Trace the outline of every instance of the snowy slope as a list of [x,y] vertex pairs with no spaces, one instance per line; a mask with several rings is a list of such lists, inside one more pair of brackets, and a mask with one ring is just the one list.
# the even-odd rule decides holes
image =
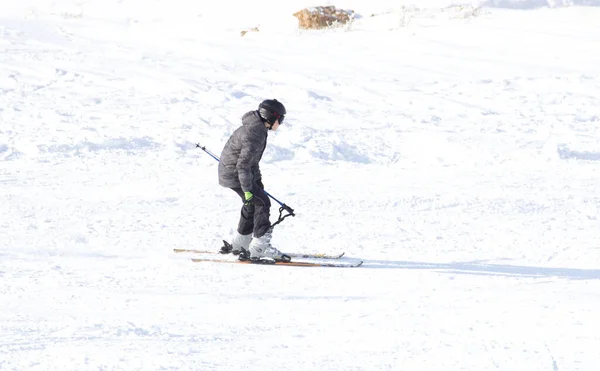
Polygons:
[[[316,3],[307,1],[194,2],[174,1],[9,1],[0,6],[0,370],[597,370],[600,366],[600,267],[600,32],[595,1],[490,1],[481,9],[477,3],[369,1],[324,2],[358,12],[352,26],[324,31],[299,31],[293,12]],[[261,166],[267,190],[298,213],[277,227],[272,243],[284,251],[346,252],[347,259],[365,260],[358,269],[292,268],[191,263],[188,256],[172,253],[173,248],[217,248],[235,229],[240,209],[236,194],[217,185],[216,162],[194,146],[199,142],[218,155],[243,114],[270,97],[285,103],[289,114],[279,131],[271,134]]]

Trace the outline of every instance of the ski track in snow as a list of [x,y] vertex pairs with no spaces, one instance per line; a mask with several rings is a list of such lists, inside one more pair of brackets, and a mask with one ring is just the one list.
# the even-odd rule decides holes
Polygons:
[[[153,2],[141,9],[136,1],[95,3],[66,1],[0,9],[0,264],[0,370],[282,370],[595,370],[600,363],[598,326],[600,242],[599,226],[600,106],[598,8],[543,9],[532,2],[495,2],[478,17],[456,17],[440,11],[443,1],[408,14],[392,2],[346,2],[362,15],[349,29],[299,33],[293,21],[282,16],[310,4],[301,0],[273,6],[272,24],[263,18],[260,32],[239,36],[247,18],[221,19],[226,2],[208,9],[165,7]],[[172,254],[172,248],[217,248],[235,229],[239,212],[236,194],[217,185],[217,163],[194,146],[199,141],[217,155],[241,116],[264,98],[283,100],[289,112],[280,131],[272,134],[261,164],[266,189],[298,213],[278,226],[272,242],[283,251],[345,253],[344,259],[364,259],[361,269],[291,268],[191,263],[187,255]],[[411,21],[399,28],[399,19]]]

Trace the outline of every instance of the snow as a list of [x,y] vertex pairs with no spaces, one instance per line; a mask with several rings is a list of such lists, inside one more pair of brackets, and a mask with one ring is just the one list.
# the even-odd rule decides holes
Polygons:
[[[331,2],[254,0],[245,2],[80,1],[8,0],[0,4],[0,360],[0,370],[598,370],[600,366],[600,113],[600,34],[597,1],[488,1],[482,9],[477,2],[425,1],[349,1]],[[194,145],[199,142],[217,155],[243,114],[268,98],[278,98],[289,110],[284,124],[270,138],[261,166],[267,191],[297,212],[277,227],[272,242],[283,251],[336,253],[345,250],[347,260],[364,260],[361,268],[291,268],[190,262],[189,255],[173,253],[172,248],[218,249],[236,228],[240,204],[234,193],[217,185],[217,162]],[[324,31],[299,31],[293,12],[319,4],[357,11],[352,25]],[[259,29],[240,37],[240,30]],[[271,209],[274,222],[278,204]]]

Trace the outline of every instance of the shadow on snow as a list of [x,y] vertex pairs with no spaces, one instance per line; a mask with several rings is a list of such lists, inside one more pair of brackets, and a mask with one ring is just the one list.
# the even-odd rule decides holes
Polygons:
[[442,273],[499,276],[527,277],[536,278],[564,278],[578,280],[600,279],[600,269],[553,268],[547,267],[524,266],[496,264],[487,264],[483,262],[428,263],[424,262],[395,261],[379,260],[364,260],[362,267],[367,268],[386,269],[416,269],[436,271]]

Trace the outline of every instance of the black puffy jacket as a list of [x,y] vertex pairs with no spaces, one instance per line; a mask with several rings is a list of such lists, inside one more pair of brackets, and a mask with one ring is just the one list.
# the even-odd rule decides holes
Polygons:
[[257,111],[249,111],[242,118],[242,126],[235,130],[222,150],[218,169],[219,179],[219,184],[224,187],[231,188],[240,188],[245,192],[253,192],[253,183],[261,180],[261,175],[259,164],[266,146],[268,133],[268,129],[260,117]]

